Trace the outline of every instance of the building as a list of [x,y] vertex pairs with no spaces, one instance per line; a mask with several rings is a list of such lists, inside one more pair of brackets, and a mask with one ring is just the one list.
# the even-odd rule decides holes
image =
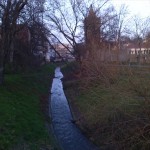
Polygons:
[[33,54],[41,59],[45,59],[47,51],[51,48],[50,47],[49,40],[47,36],[47,28],[45,28],[42,24],[35,22],[37,23],[35,23],[30,26],[31,38],[31,50]]
[[46,60],[48,61],[52,61],[56,62],[61,61],[73,61],[75,59],[72,54],[73,52],[73,51],[72,47],[68,44],[61,44],[60,43],[52,45],[48,51],[47,50],[46,56]]
[[135,43],[128,43],[124,45],[125,49],[126,49],[128,54],[128,58],[130,62],[137,62],[146,63],[150,63],[150,44],[143,42],[145,43],[142,43],[139,47],[139,44]]
[[73,59],[73,54],[72,56],[73,51],[72,47],[68,44],[62,44],[64,45],[60,44],[55,44],[54,47],[57,52],[56,54],[56,58],[54,59],[58,60],[61,60],[68,61],[69,59]]
[[54,49],[52,48],[48,49],[48,51],[46,53],[45,58],[47,62],[54,62],[54,61],[56,57],[56,53]]

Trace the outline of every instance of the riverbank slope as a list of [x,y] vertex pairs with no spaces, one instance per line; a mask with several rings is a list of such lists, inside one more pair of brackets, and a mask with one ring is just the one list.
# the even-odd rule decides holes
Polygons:
[[54,148],[57,149],[52,135],[48,134],[48,130],[46,128],[46,124],[50,124],[50,120],[48,116],[48,100],[51,83],[55,66],[56,65],[48,64],[34,70],[25,73],[11,74],[6,74],[6,81],[4,85],[0,87],[0,145],[0,149],[3,150],[9,149],[12,150],[21,150],[25,149],[34,150],[50,150]]
[[[150,118],[149,120],[150,112],[150,68],[144,68],[140,67],[136,68],[128,68],[124,67],[119,70],[121,71],[115,79],[108,85],[105,84],[98,80],[85,87],[87,81],[83,78],[74,78],[77,77],[76,72],[74,77],[70,78],[70,74],[72,76],[74,71],[69,73],[68,69],[64,69],[64,74],[66,74],[66,78],[64,80],[64,86],[65,92],[70,104],[75,120],[75,122],[86,135],[96,144],[103,150],[111,149],[112,150],[137,150],[141,149],[146,150],[150,149],[149,139],[150,135],[149,128],[150,130]],[[69,64],[69,68],[73,68]]]

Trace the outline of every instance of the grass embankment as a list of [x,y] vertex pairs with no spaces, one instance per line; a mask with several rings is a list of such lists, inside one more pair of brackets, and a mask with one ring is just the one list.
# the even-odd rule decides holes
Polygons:
[[114,150],[150,150],[150,68],[144,68],[123,68],[114,81],[109,85],[104,84],[99,81],[93,82],[90,86],[82,88],[85,84],[84,79],[77,81],[65,80],[65,85],[66,89],[65,91],[71,105],[76,122],[78,125],[87,136],[103,150],[109,149]]
[[5,77],[5,84],[0,87],[0,150],[6,150],[10,149],[19,150],[51,150],[54,145],[54,141],[46,128],[46,121],[50,120],[47,118],[48,104],[49,89],[51,84],[50,82],[53,77],[54,65],[47,65],[42,67],[35,71],[31,71],[27,73],[15,74],[7,74]]

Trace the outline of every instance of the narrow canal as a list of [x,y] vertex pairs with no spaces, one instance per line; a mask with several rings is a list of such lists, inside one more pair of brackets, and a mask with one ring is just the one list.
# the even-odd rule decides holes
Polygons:
[[63,74],[61,72],[59,67],[55,69],[55,76],[53,80],[51,91],[51,112],[53,129],[59,143],[63,150],[98,150],[98,148],[89,141],[80,131],[72,121],[73,120],[71,112],[69,107],[68,102],[64,93],[61,79],[63,78]]

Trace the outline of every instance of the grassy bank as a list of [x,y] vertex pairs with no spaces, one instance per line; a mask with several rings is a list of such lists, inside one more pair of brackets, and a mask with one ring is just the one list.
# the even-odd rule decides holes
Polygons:
[[11,74],[7,74],[5,77],[5,81],[6,81],[4,85],[0,87],[0,149],[3,150],[13,149],[16,150],[44,150],[51,150],[54,146],[54,141],[50,135],[49,135],[44,122],[49,122],[49,118],[47,117],[49,89],[51,85],[51,80],[53,77],[54,65],[48,65],[44,66],[35,71],[34,70],[27,73]]
[[114,150],[149,150],[150,148],[150,85],[150,68],[125,68],[121,69],[117,77],[109,86],[98,81],[94,82],[88,87],[84,87],[85,83],[84,78],[77,81],[65,80],[65,92],[71,105],[75,119],[76,119],[76,123],[89,138],[103,150],[109,149]]

